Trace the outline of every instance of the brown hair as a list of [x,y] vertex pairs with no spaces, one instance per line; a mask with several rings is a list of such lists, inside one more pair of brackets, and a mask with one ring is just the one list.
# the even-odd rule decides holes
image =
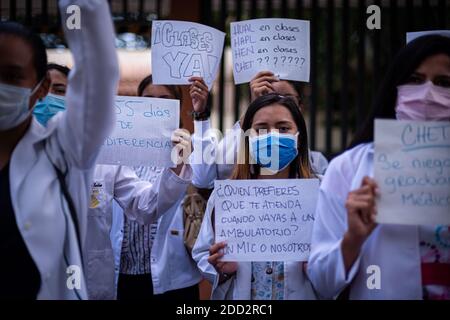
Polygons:
[[[292,98],[282,96],[276,93],[272,93],[260,97],[253,101],[249,106],[242,122],[242,129],[244,133],[251,128],[254,116],[260,109],[276,104],[286,107],[290,112],[299,130],[298,151],[297,156],[290,165],[290,178],[305,178],[307,179],[316,177],[312,171],[309,159],[309,151],[306,124],[302,114],[296,103]],[[256,164],[250,164],[249,145],[249,137],[245,136],[240,142],[240,146],[238,154],[238,163],[235,165],[231,179],[237,180],[246,179],[256,179],[260,173],[260,167]]]
[[[176,85],[164,85],[162,86],[166,87],[175,98],[176,100],[180,100],[180,106],[182,103],[182,91],[180,87]],[[152,85],[153,84],[152,75],[149,75],[142,80],[139,85],[138,88],[137,92],[138,96],[142,96],[145,89],[148,85]]]

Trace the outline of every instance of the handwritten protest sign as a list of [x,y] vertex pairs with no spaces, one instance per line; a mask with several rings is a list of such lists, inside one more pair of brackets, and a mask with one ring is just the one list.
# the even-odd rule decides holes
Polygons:
[[374,175],[379,186],[381,195],[377,204],[378,210],[377,222],[384,223],[415,225],[450,225],[450,122],[421,122],[386,120],[376,120],[375,127],[375,142]]
[[434,31],[429,31],[413,32],[407,33],[407,43],[408,43],[422,36],[429,35],[440,35],[450,37],[450,30],[432,30]]
[[282,79],[309,82],[310,74],[310,25],[309,21],[289,19],[272,19],[257,19],[231,23],[231,43],[233,59],[233,66],[234,80],[235,84],[239,84],[249,82],[259,71],[271,71]]
[[233,180],[215,181],[215,226],[216,242],[226,241],[227,245],[223,261],[307,261],[310,251],[310,241],[312,228],[314,221],[319,183],[317,179],[290,179],[288,180]]
[[171,160],[171,153],[173,146],[171,140],[171,135],[179,126],[180,113],[178,100],[137,97],[118,96],[115,100],[116,118],[116,125],[113,131],[106,139],[103,145],[97,162],[100,164],[109,164],[133,166],[149,166],[172,167],[175,166]]
[[160,20],[152,22],[152,31],[151,48],[152,58],[153,84],[190,84],[188,79],[193,76],[199,76],[203,77],[209,89],[216,77],[223,51],[225,34],[222,32],[213,28],[196,23],[180,21]]

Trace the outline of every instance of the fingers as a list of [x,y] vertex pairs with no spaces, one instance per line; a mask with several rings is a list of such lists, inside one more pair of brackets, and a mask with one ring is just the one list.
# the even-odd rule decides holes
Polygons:
[[275,76],[265,76],[252,80],[250,84],[253,85],[257,85],[266,82],[270,83],[277,82],[280,80]]
[[191,136],[189,132],[185,129],[179,128],[180,129],[176,129],[172,134],[171,139],[174,144],[180,143],[185,141],[190,143],[191,139]]
[[224,254],[223,251],[220,251],[227,245],[223,242],[219,243],[217,243],[211,246],[209,250],[210,257],[209,255],[208,260],[208,262],[216,268],[218,268],[218,264],[220,263],[218,260],[223,257]]
[[226,244],[225,242],[219,242],[221,243],[217,243],[211,246],[209,250],[210,255],[212,255],[216,253],[220,250],[225,248]]
[[373,193],[377,195],[379,194],[379,189],[377,184],[375,180],[371,178],[366,176],[363,180],[362,182],[362,186],[367,186],[372,189]]
[[190,93],[197,92],[201,93],[202,92],[207,94],[208,92],[209,91],[207,86],[202,77],[192,77],[188,80],[192,83],[190,89]]
[[219,263],[218,260],[223,257],[223,253],[222,252],[218,252],[208,257],[208,262],[216,268],[218,263]]
[[262,72],[258,72],[254,78],[253,77],[252,81],[256,80],[265,76],[272,77],[274,76],[274,73],[270,71],[260,71]]

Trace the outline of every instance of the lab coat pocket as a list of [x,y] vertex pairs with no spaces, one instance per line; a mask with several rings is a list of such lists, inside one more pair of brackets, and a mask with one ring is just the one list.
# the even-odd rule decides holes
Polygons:
[[87,283],[89,299],[94,300],[115,300],[115,284],[114,261],[113,251],[109,249],[104,250],[89,250],[87,257]]

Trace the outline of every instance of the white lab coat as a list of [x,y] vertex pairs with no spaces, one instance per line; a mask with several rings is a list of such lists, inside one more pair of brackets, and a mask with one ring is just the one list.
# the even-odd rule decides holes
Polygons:
[[[87,295],[80,253],[73,223],[52,163],[65,173],[65,181],[76,208],[82,244],[86,233],[88,198],[88,191],[97,154],[114,121],[113,99],[119,77],[117,58],[114,45],[114,33],[107,1],[70,1],[64,0],[59,2],[63,22],[67,19],[66,8],[70,3],[80,6],[82,16],[81,23],[82,30],[65,30],[66,37],[74,57],[75,67],[70,74],[67,98],[67,112],[58,114],[48,124],[47,128],[43,127],[34,118],[30,127],[13,152],[10,164],[10,184],[12,203],[18,227],[28,249],[39,271],[41,278],[41,287],[38,294],[38,299],[86,299]],[[71,276],[67,273],[69,265],[75,267],[75,273]],[[73,280],[74,287],[66,285]],[[77,291],[78,284],[82,285]]]
[[[175,188],[172,184],[180,184],[184,182],[177,182],[176,178],[180,179],[174,174],[172,179],[169,179],[162,174],[158,177],[158,181],[165,181],[167,190],[166,195],[171,202],[170,208],[169,206],[158,220],[158,227],[151,251],[151,274],[154,294],[160,294],[170,291],[185,288],[198,284],[202,278],[195,262],[186,248],[184,241],[184,224],[183,201],[186,194],[186,189],[192,178],[192,171],[188,165],[189,172],[185,178],[184,188]],[[113,217],[115,222],[114,227],[111,232],[116,263],[116,273],[120,268],[120,256],[122,248],[123,232],[123,220],[118,217]],[[121,211],[115,208],[114,215],[122,215]]]
[[138,178],[133,169],[125,166],[97,165],[95,169],[94,177],[91,187],[91,198],[88,214],[88,226],[87,239],[84,251],[84,255],[86,270],[86,275],[89,298],[93,300],[106,299],[115,299],[116,295],[115,278],[115,265],[113,248],[110,237],[113,220],[113,199],[117,202],[129,219],[137,221],[142,224],[150,224],[155,222],[172,207],[179,196],[185,193],[192,177],[192,171],[188,165],[182,172],[182,177],[177,176],[172,170],[166,168],[153,184]]
[[[211,297],[214,300],[251,300],[251,283],[252,273],[251,262],[238,262],[238,268],[236,276],[219,286],[219,275],[213,266],[208,261],[210,247],[215,243],[215,238],[212,217],[212,213],[214,205],[215,194],[214,190],[210,197],[200,231],[195,245],[193,249],[192,255],[203,275],[213,286]],[[285,300],[312,300],[316,299],[316,295],[311,284],[306,275],[303,269],[303,263],[299,262],[284,262],[284,296]]]
[[[350,285],[350,299],[361,299],[365,300],[380,299],[422,299],[421,273],[419,243],[419,227],[415,226],[389,225],[378,225],[363,245],[359,256],[347,276],[345,270],[341,249],[341,241],[348,228],[345,204],[348,193],[360,187],[364,176],[373,176],[373,159],[374,155],[373,144],[362,144],[346,152],[332,161],[321,184],[312,239],[312,249],[308,265],[308,274],[317,292],[322,298],[331,299],[336,298],[346,287]],[[367,282],[369,275],[367,270],[370,265],[375,265],[379,267],[381,272],[381,289],[368,289]]]
[[[224,180],[230,178],[235,164],[237,161],[241,129],[239,120],[224,136],[220,141],[221,135],[216,130],[212,130],[210,119],[203,121],[194,121],[194,134],[192,138],[194,149],[191,159],[191,165],[194,172],[193,184],[200,188],[213,189],[215,180]],[[328,160],[320,152],[310,151],[309,153],[312,170],[318,175],[323,175],[328,167]]]

